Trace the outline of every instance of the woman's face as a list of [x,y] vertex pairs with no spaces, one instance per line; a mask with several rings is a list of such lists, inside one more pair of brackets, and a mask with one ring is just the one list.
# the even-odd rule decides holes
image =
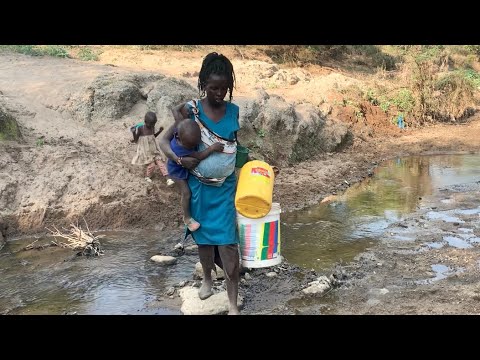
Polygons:
[[218,106],[222,104],[228,90],[228,82],[226,77],[220,75],[212,74],[208,79],[205,88],[206,96],[209,103],[213,106]]

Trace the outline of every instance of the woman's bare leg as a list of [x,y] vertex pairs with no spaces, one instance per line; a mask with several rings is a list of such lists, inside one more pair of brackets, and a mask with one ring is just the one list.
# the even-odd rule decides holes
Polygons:
[[201,287],[199,291],[199,296],[201,300],[207,299],[209,297],[214,294],[212,289],[213,283],[211,273],[215,266],[214,261],[214,246],[210,245],[198,245],[199,256],[202,267],[203,273],[203,279]]
[[228,245],[222,245],[218,246],[218,252],[220,260],[221,260],[219,265],[217,258],[215,262],[224,270],[226,278],[227,293],[229,302],[229,315],[236,315],[240,314],[237,303],[238,299],[239,277],[239,259],[238,244],[230,244]]

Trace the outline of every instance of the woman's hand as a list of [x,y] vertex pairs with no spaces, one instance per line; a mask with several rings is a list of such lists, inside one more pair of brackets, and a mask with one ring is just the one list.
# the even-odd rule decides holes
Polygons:
[[181,164],[182,162],[182,166],[190,170],[193,169],[199,165],[200,160],[197,159],[193,157],[188,156],[186,157],[182,157]]

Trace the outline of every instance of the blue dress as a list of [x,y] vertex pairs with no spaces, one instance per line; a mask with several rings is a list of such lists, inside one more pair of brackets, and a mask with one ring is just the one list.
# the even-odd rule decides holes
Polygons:
[[[238,234],[236,224],[236,211],[234,203],[237,179],[234,171],[225,181],[222,185],[218,187],[201,183],[195,176],[191,175],[188,178],[188,182],[191,192],[190,209],[192,217],[201,224],[200,228],[191,234],[198,245],[217,245],[238,244]],[[200,100],[197,103],[200,118],[207,126],[210,129],[222,137],[230,139],[235,139],[235,132],[239,130],[239,108],[237,105],[227,102],[225,115],[216,123],[207,117],[204,112]],[[194,122],[194,114],[190,109],[190,117]]]

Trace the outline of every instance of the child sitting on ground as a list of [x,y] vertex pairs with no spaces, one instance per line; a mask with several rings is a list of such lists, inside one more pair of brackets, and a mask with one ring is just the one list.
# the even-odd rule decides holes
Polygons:
[[[155,133],[155,125],[157,121],[157,115],[153,112],[150,111],[146,113],[144,120],[144,124],[138,124],[132,127],[131,130],[133,134],[133,138],[132,142],[137,143],[137,149],[136,154],[132,160],[132,165],[147,165],[146,170],[146,175],[145,179],[147,182],[151,182],[151,175],[157,166],[162,176],[169,176],[164,162],[161,156],[161,152],[156,142],[156,137],[164,130],[161,126],[157,133]],[[170,186],[174,184],[173,180],[167,178],[167,185]]]
[[222,143],[218,142],[214,144],[202,151],[197,151],[201,140],[201,135],[200,128],[196,122],[189,119],[185,119],[180,122],[170,143],[172,151],[177,155],[178,159],[177,163],[168,158],[167,165],[169,176],[172,177],[179,186],[181,193],[181,202],[184,215],[184,223],[191,232],[195,231],[200,227],[200,223],[191,217],[190,210],[190,199],[191,193],[187,181],[189,173],[187,169],[182,166],[182,157],[189,156],[197,159],[202,160],[209,156],[213,152],[222,152],[224,147]]

